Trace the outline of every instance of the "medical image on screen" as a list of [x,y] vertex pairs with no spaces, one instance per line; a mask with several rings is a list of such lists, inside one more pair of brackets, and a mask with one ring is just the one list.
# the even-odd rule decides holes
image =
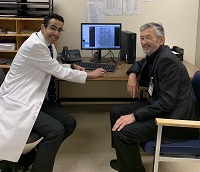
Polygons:
[[121,24],[119,23],[112,23],[114,24],[104,23],[98,24],[82,23],[81,26],[81,49],[96,50],[100,49],[105,50],[120,49],[120,40],[121,28]]

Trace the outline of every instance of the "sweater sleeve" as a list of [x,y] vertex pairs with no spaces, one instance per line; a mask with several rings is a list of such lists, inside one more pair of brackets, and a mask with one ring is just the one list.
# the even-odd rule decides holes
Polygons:
[[128,75],[131,73],[135,73],[137,77],[140,73],[141,72],[141,68],[144,62],[145,62],[145,58],[144,58],[140,60],[135,62],[136,63],[133,63],[131,67],[128,69],[127,74]]

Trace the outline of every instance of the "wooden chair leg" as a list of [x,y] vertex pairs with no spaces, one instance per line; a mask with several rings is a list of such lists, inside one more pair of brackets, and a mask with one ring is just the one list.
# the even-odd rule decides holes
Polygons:
[[157,137],[156,144],[155,156],[154,159],[153,172],[158,172],[158,168],[159,162],[160,153],[161,139],[162,130],[162,126],[160,126],[158,125]]

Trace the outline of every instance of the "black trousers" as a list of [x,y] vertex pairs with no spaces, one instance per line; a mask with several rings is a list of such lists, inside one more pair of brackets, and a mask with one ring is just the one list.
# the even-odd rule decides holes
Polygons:
[[[140,154],[138,145],[140,142],[144,142],[150,140],[155,140],[156,138],[157,131],[157,127],[155,123],[155,120],[150,120],[142,122],[137,122],[137,121],[131,124],[127,125],[120,131],[114,131],[114,132],[111,130],[112,136],[112,147],[116,149],[117,160],[119,168],[119,172],[145,172],[145,169],[142,162]],[[111,111],[110,114],[111,129],[114,125],[117,119],[122,116],[125,115],[132,113],[137,109],[148,105],[150,103],[148,102],[142,102],[138,103],[128,104],[118,105],[114,106]]]
[[33,130],[34,131],[38,133],[42,136],[43,136],[43,140],[39,143],[37,147],[37,151],[31,172],[52,172],[53,170],[54,163],[57,152],[60,146],[65,139],[72,134],[76,126],[76,122],[74,118],[69,114],[56,105],[46,100],[45,99],[41,109],[41,110],[38,116],[34,125]]

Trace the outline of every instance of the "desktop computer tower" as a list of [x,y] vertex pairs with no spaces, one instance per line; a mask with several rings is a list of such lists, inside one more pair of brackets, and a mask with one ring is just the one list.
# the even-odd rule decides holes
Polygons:
[[136,40],[137,34],[129,31],[121,31],[121,48],[120,55],[122,60],[129,64],[133,64],[135,62],[136,58]]

